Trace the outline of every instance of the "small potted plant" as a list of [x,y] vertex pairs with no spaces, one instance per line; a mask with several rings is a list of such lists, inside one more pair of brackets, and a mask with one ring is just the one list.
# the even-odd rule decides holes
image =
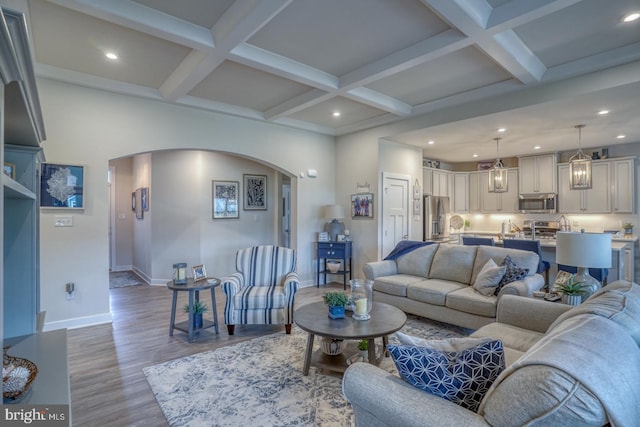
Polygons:
[[[203,313],[207,311],[208,307],[205,304],[198,300],[199,301],[194,301],[193,306],[193,322],[194,329],[202,328],[203,324]],[[185,304],[182,310],[186,313],[189,313],[189,305]]]
[[633,224],[629,222],[623,224],[624,234],[626,236],[632,236],[633,232]]
[[328,292],[324,294],[323,298],[324,302],[329,308],[329,317],[333,319],[345,318],[345,307],[348,302],[348,297],[345,292],[338,291],[340,292]]
[[464,221],[464,230],[468,230],[470,227],[470,220],[466,219]]
[[562,293],[562,302],[569,305],[576,306],[580,304],[582,300],[582,296],[587,293],[587,286],[582,282],[575,282],[572,276],[566,283],[555,285],[558,292]]
[[361,339],[358,343],[357,347],[360,352],[361,357],[362,355],[363,360],[367,360],[368,358],[368,340],[366,339]]

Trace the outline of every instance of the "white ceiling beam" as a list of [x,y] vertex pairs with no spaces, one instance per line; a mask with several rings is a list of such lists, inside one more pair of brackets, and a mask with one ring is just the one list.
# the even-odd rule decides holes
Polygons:
[[340,77],[340,84],[341,88],[348,90],[369,84],[375,81],[406,70],[472,45],[473,41],[456,30],[450,29],[385,57],[346,74]]
[[331,93],[316,89],[312,89],[286,101],[265,111],[264,115],[267,120],[275,120],[295,113],[325,101],[336,96],[335,93]]
[[370,106],[401,116],[408,116],[412,114],[412,106],[397,99],[372,90],[365,87],[358,87],[360,88],[355,88],[345,93],[345,96],[351,99]]
[[495,32],[499,32],[517,27],[533,21],[556,12],[574,4],[578,3],[583,0],[512,0],[492,10],[491,14],[487,23],[486,28],[490,31]]
[[231,50],[248,39],[265,25],[293,0],[272,0],[267,2],[256,0],[236,0],[217,22],[211,30],[211,35],[217,35],[215,39],[216,49],[204,52],[205,56],[198,62],[199,55],[195,53],[188,56],[169,78],[164,82],[160,90],[169,100],[176,100],[186,95],[221,64],[225,61]]
[[237,46],[230,53],[229,58],[244,65],[289,79],[296,81],[296,82],[327,91],[337,90],[339,85],[339,79],[334,75],[262,49],[245,43]]
[[214,40],[209,30],[188,22],[163,13],[135,2],[127,0],[49,0],[50,2],[69,9],[75,10],[94,17],[175,43],[199,50],[205,50],[214,48]]
[[491,9],[486,2],[470,0],[422,0],[424,3],[451,25],[472,39],[475,44],[505,70],[524,83],[530,84],[539,82],[546,69],[542,63],[511,30],[494,35],[486,29],[487,24]]

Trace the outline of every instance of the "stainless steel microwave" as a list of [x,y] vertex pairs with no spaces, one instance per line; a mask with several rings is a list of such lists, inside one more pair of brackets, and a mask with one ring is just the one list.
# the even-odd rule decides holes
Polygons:
[[539,194],[538,192],[533,194],[519,194],[519,212],[524,213],[553,213],[557,212],[557,195],[550,193]]

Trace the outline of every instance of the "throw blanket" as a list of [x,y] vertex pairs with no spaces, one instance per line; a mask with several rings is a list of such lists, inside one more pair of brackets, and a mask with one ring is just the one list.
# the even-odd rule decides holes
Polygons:
[[400,256],[410,252],[418,248],[435,243],[435,242],[412,241],[410,240],[401,240],[396,246],[383,260],[394,260]]
[[[520,367],[534,365],[549,366],[569,374],[593,393],[601,402],[612,426],[617,427],[638,425],[640,418],[640,396],[636,395],[637,386],[633,385],[640,382],[640,353],[634,340],[614,322],[594,315],[579,315],[566,320],[532,347],[526,354],[505,370],[490,388],[494,389]],[[484,405],[477,411],[482,414]]]

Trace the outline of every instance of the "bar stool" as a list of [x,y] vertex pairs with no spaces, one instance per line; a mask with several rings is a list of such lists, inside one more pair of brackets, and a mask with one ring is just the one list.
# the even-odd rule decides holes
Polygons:
[[538,254],[540,259],[539,261],[537,273],[541,275],[544,271],[545,282],[545,286],[549,284],[549,276],[550,262],[542,260],[541,248],[540,241],[538,240],[509,239],[505,239],[503,242],[505,248],[510,248],[530,251]]
[[472,237],[468,236],[464,236],[462,237],[463,245],[476,245],[495,246],[495,242],[493,238]]

